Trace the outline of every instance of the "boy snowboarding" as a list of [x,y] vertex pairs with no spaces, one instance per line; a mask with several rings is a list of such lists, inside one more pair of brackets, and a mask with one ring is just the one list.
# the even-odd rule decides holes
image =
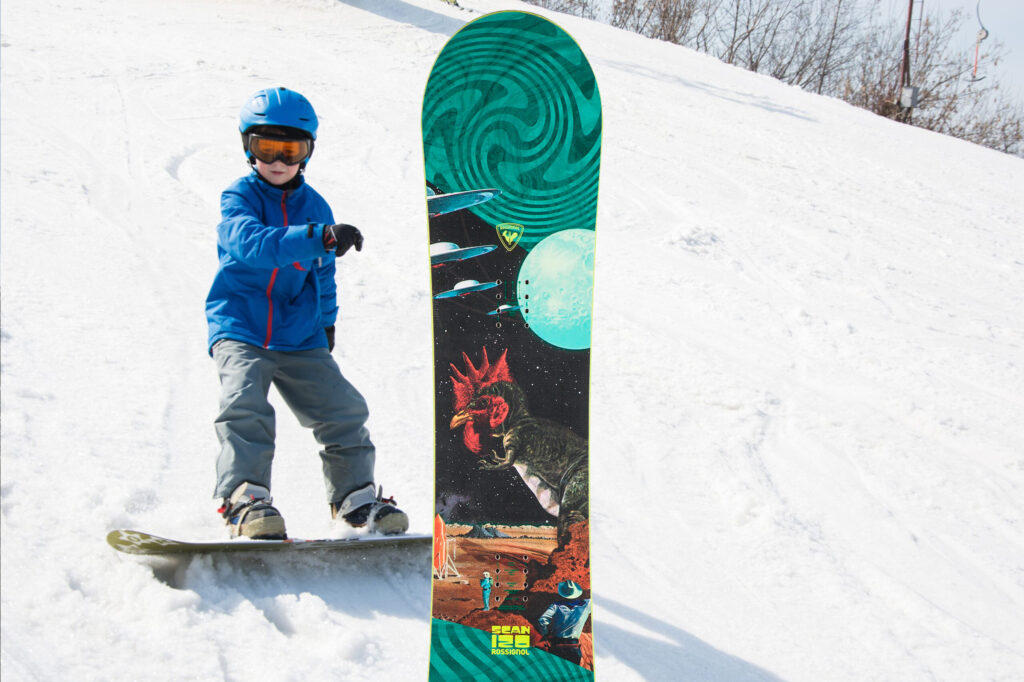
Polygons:
[[332,357],[337,312],[335,262],[352,248],[361,252],[364,236],[352,225],[336,224],[328,203],[305,181],[303,171],[313,151],[319,122],[312,106],[300,93],[280,87],[256,91],[241,109],[239,131],[252,172],[231,184],[222,194],[218,242],[219,265],[206,302],[209,336],[208,348],[217,365],[222,389],[219,414],[214,424],[220,443],[214,497],[224,500],[220,510],[233,536],[267,539],[287,537],[284,519],[272,503],[270,492],[275,430],[274,412],[266,397],[272,383],[302,425],[312,429],[319,444],[331,517],[381,534],[403,533],[409,520],[391,499],[383,500],[374,482],[375,450],[365,425],[369,410],[361,394],[345,379]]

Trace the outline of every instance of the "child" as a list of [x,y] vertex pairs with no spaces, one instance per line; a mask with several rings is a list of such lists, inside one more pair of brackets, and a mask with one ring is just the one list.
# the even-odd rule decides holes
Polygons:
[[363,397],[342,375],[332,356],[337,312],[335,262],[353,247],[360,252],[364,240],[358,228],[335,222],[328,203],[304,180],[303,172],[314,148],[319,121],[310,103],[300,94],[282,87],[257,91],[241,109],[239,130],[252,173],[235,181],[221,196],[222,219],[218,227],[219,266],[206,302],[210,352],[218,367],[222,391],[220,409],[215,425],[221,448],[217,461],[216,497],[224,499],[220,511],[233,535],[262,539],[287,538],[283,517],[272,504],[270,490],[275,431],[274,412],[266,397],[272,383],[302,425],[312,429],[318,442],[332,518],[379,533],[402,533],[408,528],[408,517],[390,500],[383,500],[374,484],[375,449],[364,425],[369,413]]

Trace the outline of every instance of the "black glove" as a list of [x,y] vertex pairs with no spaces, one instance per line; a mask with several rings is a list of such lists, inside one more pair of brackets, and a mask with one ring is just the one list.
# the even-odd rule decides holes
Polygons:
[[358,229],[352,225],[342,224],[331,225],[325,226],[323,232],[323,242],[325,250],[328,252],[334,251],[337,257],[341,257],[353,246],[360,252],[363,244],[363,237]]
[[326,331],[329,352],[333,351],[335,344],[335,327],[336,326],[332,325],[324,328],[325,333]]

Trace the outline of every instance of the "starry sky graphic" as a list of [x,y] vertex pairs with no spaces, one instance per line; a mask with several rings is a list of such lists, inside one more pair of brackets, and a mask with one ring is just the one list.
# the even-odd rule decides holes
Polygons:
[[[516,305],[516,278],[527,252],[518,246],[510,252],[502,246],[484,256],[431,269],[433,294],[451,290],[460,280],[475,279],[483,282],[500,281],[502,286],[457,299],[433,300],[434,333],[436,509],[449,523],[555,524],[556,519],[543,510],[516,470],[480,471],[477,462],[479,455],[470,452],[464,444],[462,428],[450,430],[454,398],[450,363],[464,373],[468,370],[461,354],[466,353],[476,368],[482,364],[484,347],[492,364],[508,349],[507,361],[514,380],[527,394],[530,414],[566,425],[581,437],[588,438],[590,350],[565,350],[547,343],[531,332],[519,315],[486,315],[503,304]],[[463,247],[500,243],[494,226],[481,220],[470,209],[430,218],[430,243],[453,242]],[[484,453],[501,444],[496,440],[485,445]]]

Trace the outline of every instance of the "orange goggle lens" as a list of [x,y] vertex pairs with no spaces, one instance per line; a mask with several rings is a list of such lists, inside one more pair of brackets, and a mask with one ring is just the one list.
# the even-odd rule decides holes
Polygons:
[[282,161],[287,165],[294,165],[306,160],[311,152],[311,144],[308,139],[290,140],[261,137],[257,135],[250,135],[249,142],[249,150],[255,158],[265,163],[272,163],[278,160]]

